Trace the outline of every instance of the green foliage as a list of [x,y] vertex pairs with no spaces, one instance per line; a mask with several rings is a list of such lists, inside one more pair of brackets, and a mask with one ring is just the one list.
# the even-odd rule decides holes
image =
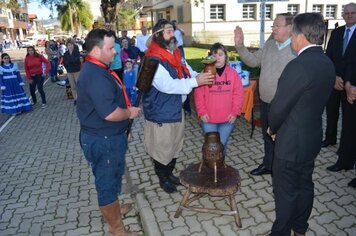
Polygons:
[[5,7],[12,10],[13,12],[17,12],[15,11],[19,10],[20,6],[21,5],[19,5],[17,0],[0,0],[0,7]]
[[58,18],[60,21],[62,30],[74,32],[76,34],[78,34],[81,26],[82,26],[86,29],[90,29],[91,25],[92,25],[93,17],[91,13],[89,5],[81,0],[66,0],[66,3],[63,5],[58,5],[57,8],[58,14]]
[[142,8],[142,6],[139,0],[130,0],[123,2],[119,3],[116,5],[116,9],[115,20],[118,27],[118,29],[127,29],[134,28],[135,22],[136,17],[140,15],[139,14]]
[[[185,47],[184,50],[186,59],[189,65],[197,72],[202,71],[203,67],[202,60],[203,59],[208,55],[208,49],[199,48],[193,47]],[[250,77],[254,78],[258,77],[260,73],[260,69],[258,68],[251,68],[243,64],[243,69],[251,72]],[[236,51],[232,50],[234,51],[228,51],[228,57],[230,61],[239,60],[241,60],[240,59]]]
[[[49,8],[53,14],[53,10],[57,8],[62,5],[63,5],[68,1],[66,0],[38,0],[39,2]],[[52,19],[52,15],[51,13],[51,17]]]
[[133,27],[135,23],[135,17],[140,13],[136,11],[136,10],[128,8],[122,8],[118,13],[118,25],[119,29],[124,29],[133,28]]
[[184,50],[186,59],[188,63],[193,69],[194,70],[199,72],[200,71],[203,69],[203,64],[201,63],[202,59],[206,57],[208,55],[208,51],[209,50],[200,48],[192,47],[185,47]]
[[[135,24],[133,23],[135,18],[139,13],[142,8],[141,0],[101,0],[101,5],[100,5],[103,15],[105,22],[108,22],[119,25],[119,27],[131,27]],[[36,0],[47,6],[50,10],[62,8],[73,0]],[[84,25],[83,21],[80,23]],[[67,20],[65,16],[65,22]],[[5,0],[0,0],[0,2],[3,1]]]

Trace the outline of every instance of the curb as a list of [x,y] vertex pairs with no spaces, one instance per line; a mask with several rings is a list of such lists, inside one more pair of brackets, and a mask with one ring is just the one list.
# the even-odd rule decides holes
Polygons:
[[141,221],[145,235],[150,236],[157,236],[162,235],[161,231],[159,229],[156,219],[150,206],[148,202],[145,198],[143,194],[144,193],[137,193],[135,198],[136,200],[136,205],[138,209],[140,215]]

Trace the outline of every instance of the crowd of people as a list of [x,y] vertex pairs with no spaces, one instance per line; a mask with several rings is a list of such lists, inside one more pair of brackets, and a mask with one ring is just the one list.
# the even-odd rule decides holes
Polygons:
[[[86,52],[86,44],[84,38],[79,38],[75,35],[69,39],[50,40],[46,41],[42,50],[33,46],[26,47],[27,53],[24,60],[24,66],[26,74],[25,78],[29,82],[30,97],[27,96],[23,88],[24,84],[20,74],[16,75],[16,79],[8,79],[5,74],[1,79],[1,112],[5,114],[15,115],[32,110],[34,105],[37,103],[36,88],[41,96],[42,103],[41,107],[45,108],[47,105],[46,95],[43,87],[44,82],[47,78],[51,81],[63,86],[68,86],[75,105],[77,97],[76,86],[81,68],[85,60]],[[114,70],[119,77],[125,81],[125,85],[129,92],[131,100],[134,104],[137,93],[137,88],[135,87],[138,67],[146,49],[146,42],[150,35],[147,32],[147,28],[143,26],[141,30],[143,32],[137,36],[139,40],[136,44],[135,38],[128,38],[126,29],[121,31],[121,37],[115,37],[115,48],[116,52],[115,59],[110,65],[110,68]],[[6,66],[10,66],[11,70],[18,71],[17,64],[10,61],[10,65],[7,65],[6,59],[11,57],[2,51],[1,54],[4,55],[0,70],[5,72],[9,70]],[[112,32],[110,23],[106,23],[104,28]],[[64,79],[60,80],[58,75],[62,75],[65,69],[65,74]]]
[[[32,99],[32,106],[23,89],[23,82],[17,67],[6,53],[1,54],[0,78],[2,94],[2,112],[11,114],[30,110],[37,101],[35,92],[36,86],[40,94],[43,108],[47,103],[42,83],[48,74],[53,82],[57,80],[58,59],[64,65],[73,94],[80,125],[80,144],[94,175],[99,208],[109,227],[109,231],[115,235],[137,235],[126,230],[121,217],[130,210],[131,206],[120,204],[118,200],[125,163],[125,155],[131,134],[127,132],[131,120],[140,114],[141,108],[135,107],[137,91],[136,84],[138,68],[143,58],[159,61],[159,65],[153,76],[149,91],[143,92],[144,132],[144,148],[151,158],[161,188],[168,194],[176,192],[180,181],[174,174],[178,154],[183,149],[185,113],[182,106],[193,90],[196,111],[200,121],[203,133],[215,131],[219,133],[226,154],[228,140],[241,113],[243,101],[243,88],[238,73],[229,66],[226,47],[220,43],[214,43],[208,53],[215,58],[216,76],[209,72],[195,72],[185,60],[183,46],[178,38],[185,34],[175,23],[160,18],[148,35],[146,26],[141,28],[142,34],[134,38],[128,38],[126,29],[121,31],[121,37],[117,36],[108,22],[104,29],[96,28],[89,32],[82,47],[85,54],[85,64],[81,60],[81,53],[76,40],[71,38],[61,44],[66,46],[65,51],[52,42],[46,43],[45,56],[37,52],[34,47],[28,47],[24,63]],[[251,67],[261,67],[259,82],[259,93],[261,101],[261,116],[265,155],[261,164],[249,173],[253,175],[271,174],[276,216],[270,235],[287,236],[293,231],[295,236],[305,235],[308,229],[308,221],[313,206],[314,186],[312,178],[316,158],[322,147],[336,144],[336,137],[329,134],[332,118],[339,110],[330,107],[341,102],[342,110],[342,130],[337,163],[327,169],[331,171],[349,170],[355,168],[356,154],[356,71],[356,3],[345,4],[343,15],[346,25],[336,29],[332,32],[325,54],[322,47],[325,31],[324,19],[319,13],[305,13],[294,16],[287,13],[277,14],[272,26],[272,35],[258,51],[250,52],[244,44],[244,32],[238,25],[234,32],[235,47],[243,62]],[[322,142],[322,115],[326,105],[328,119],[326,139]],[[354,178],[348,185],[356,187]]]

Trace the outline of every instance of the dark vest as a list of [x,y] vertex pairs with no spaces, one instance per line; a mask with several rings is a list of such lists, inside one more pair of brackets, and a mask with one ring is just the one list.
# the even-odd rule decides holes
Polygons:
[[[167,94],[159,91],[153,86],[151,86],[150,90],[143,95],[143,103],[142,101],[145,119],[155,123],[168,123],[181,122],[182,114],[181,115],[182,103],[182,94]],[[175,69],[171,65],[166,62],[164,62],[155,57],[152,57],[159,60],[161,65],[169,72],[170,76],[174,79],[178,79],[178,75]],[[172,78],[167,78],[168,81]]]

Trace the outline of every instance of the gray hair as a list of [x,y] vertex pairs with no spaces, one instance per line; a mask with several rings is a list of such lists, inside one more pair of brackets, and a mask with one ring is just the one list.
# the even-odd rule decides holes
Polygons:
[[[350,2],[352,3],[349,3],[343,6],[344,8],[342,9],[345,9],[347,7],[353,8],[351,7],[356,8],[356,3]],[[344,13],[345,12],[341,13],[344,14]]]
[[290,25],[292,24],[293,16],[291,13],[281,13],[277,14],[277,18],[279,16],[285,17],[284,18],[286,22],[286,25]]
[[323,17],[320,13],[302,13],[294,17],[293,22],[293,28],[292,32],[294,35],[303,34],[310,43],[313,44],[322,45],[324,39],[325,29],[325,25]]

